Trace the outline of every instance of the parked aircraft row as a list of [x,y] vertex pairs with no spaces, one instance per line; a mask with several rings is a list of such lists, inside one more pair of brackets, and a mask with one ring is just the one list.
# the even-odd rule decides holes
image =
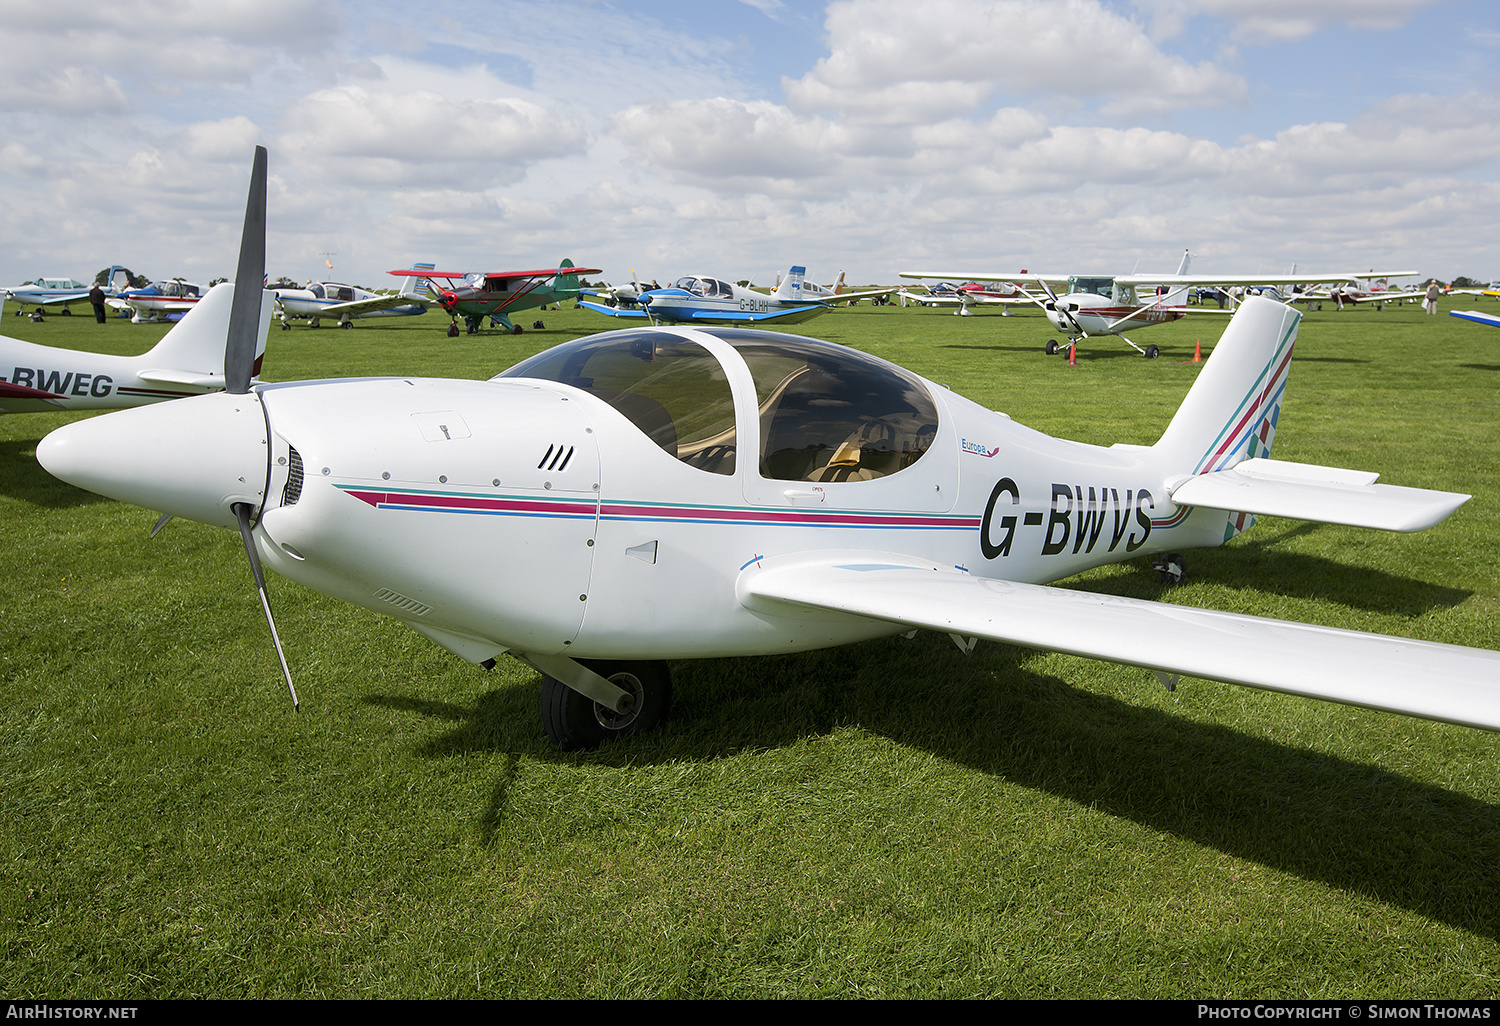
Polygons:
[[[239,530],[294,704],[297,699],[271,611],[262,565],[316,590],[394,617],[462,659],[484,664],[509,651],[541,672],[542,724],[558,745],[575,749],[658,726],[667,718],[672,690],[665,660],[803,651],[925,628],[946,632],[965,650],[981,638],[1148,667],[1170,688],[1182,674],[1500,730],[1500,653],[1045,586],[1085,568],[1227,541],[1264,514],[1401,531],[1434,527],[1469,495],[1375,484],[1376,474],[1272,460],[1301,313],[1272,299],[1250,298],[1239,309],[1158,443],[1107,448],[1048,438],[886,361],[829,342],[752,329],[649,325],[580,338],[540,353],[487,381],[404,378],[257,384],[253,377],[270,318],[270,295],[221,284],[170,333],[217,338],[223,392],[73,422],[44,437],[36,454],[47,471],[79,487],[175,516]],[[266,154],[257,148],[236,280],[253,281],[263,273]]]
[[[1191,314],[1225,314],[1233,311],[1186,303],[1188,289],[1195,286],[1262,286],[1287,288],[1297,284],[1322,284],[1355,280],[1362,276],[1343,272],[1322,274],[1250,273],[1207,275],[1190,274],[1191,253],[1185,252],[1176,273],[1110,275],[1049,274],[1024,272],[1014,274],[961,271],[903,271],[901,277],[919,279],[960,279],[973,283],[1000,282],[998,303],[1034,303],[1042,308],[1049,322],[1069,340],[1061,347],[1056,339],[1049,339],[1044,347],[1048,355],[1076,345],[1090,336],[1115,335],[1149,359],[1160,355],[1157,345],[1140,346],[1125,335],[1124,331],[1178,320]],[[1381,278],[1415,275],[1415,271],[1371,272],[1367,276]],[[1025,292],[1023,283],[1037,285],[1042,291],[1042,297]],[[1066,292],[1060,295],[1052,289],[1052,283],[1066,284]],[[1143,300],[1141,290],[1149,288],[1156,294]]]

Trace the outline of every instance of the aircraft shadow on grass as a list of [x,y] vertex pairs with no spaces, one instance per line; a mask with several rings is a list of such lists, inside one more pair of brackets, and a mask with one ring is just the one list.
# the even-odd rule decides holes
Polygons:
[[0,439],[0,469],[0,493],[41,508],[57,509],[92,506],[112,501],[105,497],[64,484],[44,471],[37,462],[34,454],[38,439]]
[[[1487,938],[1500,937],[1500,900],[1493,895],[1493,868],[1500,859],[1500,807],[1380,768],[1074,688],[1057,677],[1028,668],[1034,653],[1012,646],[986,645],[964,660],[944,637],[924,633],[913,640],[893,639],[800,654],[676,663],[677,696],[668,730],[581,756],[589,762],[612,766],[710,761],[741,752],[773,749],[848,727],[865,730],[995,777],[1274,869],[1403,908]],[[366,703],[427,715],[452,727],[419,750],[424,757],[447,758],[468,752],[510,753],[477,820],[486,843],[508,818],[508,793],[522,756],[552,761],[581,758],[557,751],[534,726],[537,689],[527,684],[483,692],[471,708],[401,696],[369,695]],[[932,681],[932,665],[953,667],[942,682]],[[1193,681],[1190,688],[1222,688],[1220,684]],[[1142,670],[1141,689],[1157,687]]]

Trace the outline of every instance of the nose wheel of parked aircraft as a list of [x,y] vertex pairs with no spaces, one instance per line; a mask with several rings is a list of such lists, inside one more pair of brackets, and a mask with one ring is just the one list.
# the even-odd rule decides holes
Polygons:
[[1146,346],[1143,353],[1144,358],[1148,359],[1155,359],[1159,357],[1159,347],[1154,344]]
[[1059,347],[1057,341],[1054,339],[1049,339],[1045,346],[1045,351],[1047,355],[1055,355],[1057,352]]
[[634,697],[633,707],[624,713],[611,710],[574,690],[551,676],[542,675],[541,711],[544,730],[557,745],[566,750],[590,749],[610,738],[649,731],[665,723],[671,702],[670,673],[664,661],[578,661]]

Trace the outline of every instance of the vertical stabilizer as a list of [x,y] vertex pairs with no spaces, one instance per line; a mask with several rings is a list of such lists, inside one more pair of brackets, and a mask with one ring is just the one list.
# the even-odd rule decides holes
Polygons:
[[1301,314],[1286,305],[1254,296],[1242,303],[1179,409],[1153,450],[1166,456],[1173,472],[1197,474],[1230,468],[1245,459],[1269,456],[1284,394]]
[[[578,275],[572,273],[558,274],[555,280],[555,288],[559,291],[577,292],[580,288]],[[575,266],[571,259],[564,258],[559,264],[559,268],[571,268]]]
[[792,266],[789,271],[788,276],[777,285],[774,295],[778,298],[788,302],[803,302],[802,287],[806,271],[804,266]]
[[[436,289],[429,278],[410,275],[402,279],[400,294],[404,296],[413,296],[424,295],[429,292],[436,293]],[[410,269],[431,271],[435,269],[435,263],[413,263]]]
[[[156,346],[140,358],[140,367],[182,371],[208,375],[222,374],[224,370],[226,343],[235,287],[234,283],[225,282],[215,286],[164,335]],[[268,329],[272,323],[275,294],[258,288],[261,298],[259,324],[256,332],[252,376],[259,374],[261,361],[266,345]]]

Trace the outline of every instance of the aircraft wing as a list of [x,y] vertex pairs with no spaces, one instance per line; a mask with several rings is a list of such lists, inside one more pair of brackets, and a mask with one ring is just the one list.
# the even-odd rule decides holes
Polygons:
[[177,369],[145,369],[137,372],[137,376],[142,380],[153,384],[183,386],[205,390],[222,390],[225,386],[224,374],[207,374]]
[[55,393],[18,385],[0,380],[0,414],[11,413],[43,412],[63,407]]
[[822,298],[826,303],[836,304],[889,295],[896,291],[896,287],[889,288],[838,292]]
[[1450,316],[1492,326],[1500,327],[1500,316],[1473,310],[1469,311],[1450,311]]
[[1230,469],[1193,476],[1168,490],[1174,504],[1196,506],[1401,532],[1422,531],[1442,521],[1472,496],[1466,494],[1416,488],[1374,484],[1379,474],[1256,458],[1245,460]]
[[1332,282],[1344,282],[1366,277],[1397,277],[1413,275],[1419,272],[1393,272],[1389,274],[1363,275],[1341,272],[1315,274],[1275,273],[1211,275],[1185,274],[1140,274],[1118,275],[1113,278],[1116,283],[1129,285],[1210,286],[1305,284],[1324,284]]
[[[927,271],[900,272],[900,277],[922,279],[930,278],[953,281],[981,281],[1049,283],[1068,281],[1070,274],[1013,273],[977,273],[966,271],[931,272]],[[1329,279],[1318,279],[1323,282]]]
[[354,317],[371,312],[403,306],[416,305],[427,307],[438,305],[437,300],[427,295],[398,293],[392,295],[334,304],[321,308],[317,316],[332,318],[347,316]]
[[620,317],[644,319],[647,315],[643,308],[637,307],[626,308],[622,307],[618,308],[596,303],[580,300],[579,305],[588,309],[614,317]]
[[974,577],[960,570],[887,553],[847,551],[789,555],[761,560],[744,570],[737,584],[738,598],[749,609],[768,615],[804,616],[806,608],[832,610],[877,620],[1139,666],[1170,675],[1180,674],[1500,731],[1500,652],[1352,631],[1047,586]]
[[113,308],[121,310],[169,312],[186,312],[197,306],[197,300],[187,300],[158,297],[142,297],[139,301],[129,298],[112,298],[106,300],[106,304]]

